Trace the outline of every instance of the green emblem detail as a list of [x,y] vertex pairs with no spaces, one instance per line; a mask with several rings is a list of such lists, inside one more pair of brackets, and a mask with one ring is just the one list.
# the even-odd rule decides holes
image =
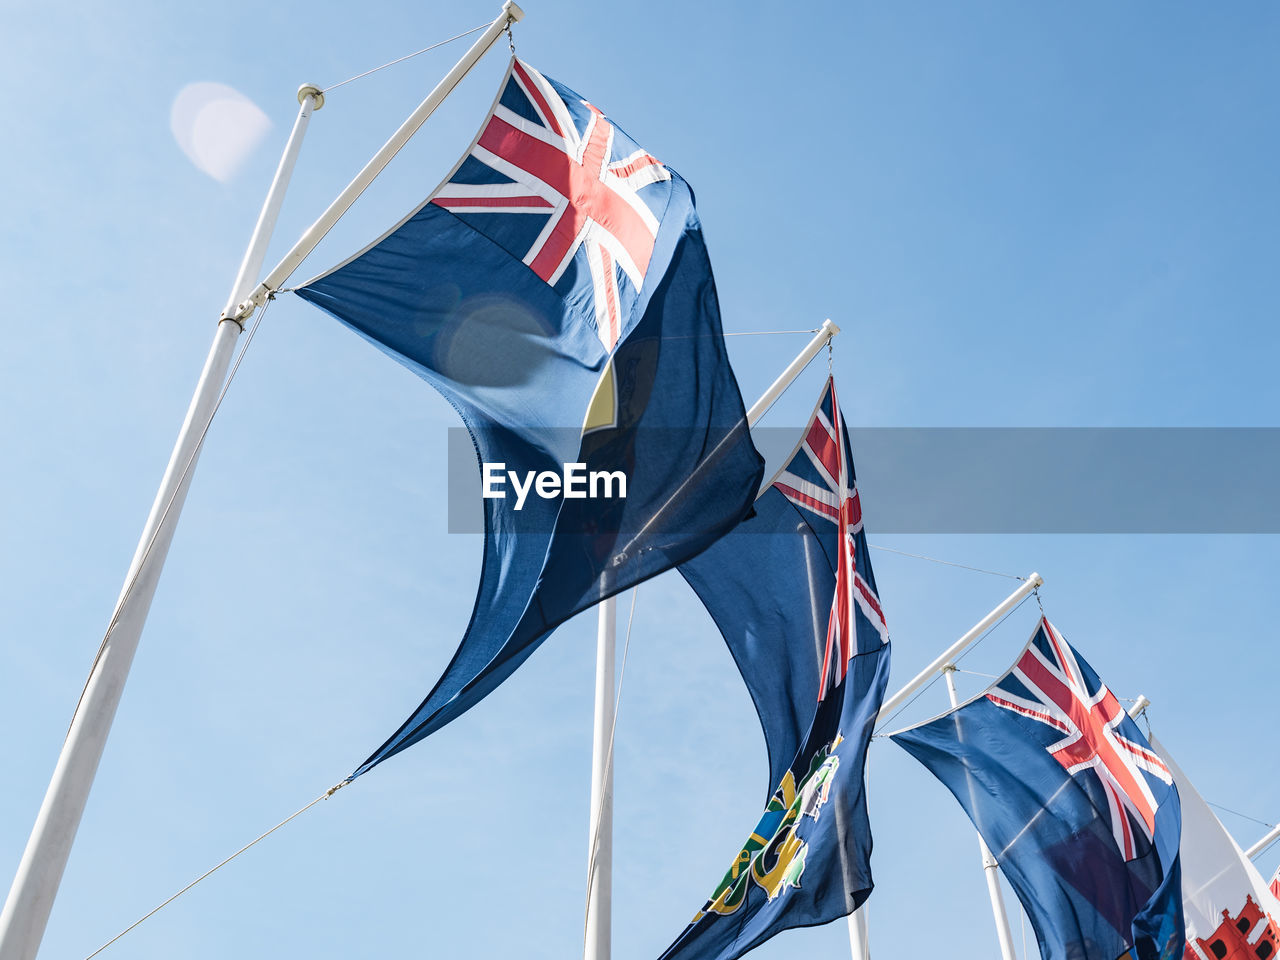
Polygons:
[[796,835],[796,829],[805,817],[817,820],[828,799],[841,761],[833,752],[843,739],[838,734],[835,740],[815,753],[810,762],[809,771],[797,787],[793,773],[788,771],[767,805],[762,817],[705,906],[694,918],[695,923],[708,913],[727,915],[734,913],[745,900],[751,883],[761,887],[771,901],[789,889],[799,888],[809,846]]
[[802,843],[783,872],[778,886],[770,894],[771,900],[787,888],[800,888],[800,878],[803,872],[808,849],[807,844]]

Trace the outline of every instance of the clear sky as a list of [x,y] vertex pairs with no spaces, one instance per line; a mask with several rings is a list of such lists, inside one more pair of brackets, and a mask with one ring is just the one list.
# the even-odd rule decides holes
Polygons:
[[[649,4],[616,8],[533,0],[515,34],[520,56],[588,97],[695,186],[730,333],[842,325],[833,361],[848,419],[867,426],[1280,426],[1276,309],[1279,10],[1272,4]],[[16,0],[0,7],[4,86],[0,274],[7,319],[0,357],[0,745],[0,886],[16,866],[284,139],[302,81],[325,86],[493,18],[497,2],[66,3]],[[214,863],[345,776],[403,720],[445,665],[472,609],[481,541],[446,533],[443,459],[453,411],[423,384],[312,307],[284,296],[269,311],[211,432],[45,941],[44,957],[82,957]],[[424,956],[566,958],[581,951],[595,620],[565,626],[505,686],[465,717],[328,800],[139,928],[105,957]],[[863,503],[872,543],[1011,573],[1042,572],[1044,609],[1120,697],[1150,696],[1152,725],[1208,800],[1273,823],[1280,818],[1275,752],[1275,611],[1280,542],[1275,536],[876,536],[876,504]],[[717,633],[674,573],[640,588],[618,724],[614,920],[618,960],[655,958],[703,902],[756,819],[767,787],[765,749],[747,696]],[[880,958],[990,958],[996,948],[972,829],[944,789],[890,743],[872,746],[873,948]],[[314,120],[269,260],[273,264],[462,51],[458,44],[335,91]],[[297,275],[310,276],[346,257],[417,205],[469,144],[505,66],[501,43]],[[879,552],[873,558],[894,643],[893,690],[1015,587],[1013,581]],[[173,100],[191,82],[227,83],[260,107],[272,125],[240,171],[219,182],[186,158],[169,127]],[[749,404],[806,339],[794,336],[731,339],[734,365]],[[845,925],[784,933],[755,957],[847,957]],[[1011,617],[962,666],[999,674],[1031,631],[1034,602]],[[816,363],[766,421],[799,427],[826,371]],[[1008,465],[1032,487],[1061,466],[1049,460]],[[902,719],[922,719],[946,706],[938,683]],[[1243,845],[1264,826],[1222,814]],[[963,695],[987,681],[962,674]],[[1269,876],[1280,846],[1259,862]]]

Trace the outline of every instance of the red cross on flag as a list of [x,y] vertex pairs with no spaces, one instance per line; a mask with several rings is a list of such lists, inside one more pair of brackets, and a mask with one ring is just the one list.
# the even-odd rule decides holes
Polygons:
[[[654,247],[659,219],[639,193],[643,187],[671,178],[668,169],[643,149],[629,149],[619,157],[618,130],[600,111],[584,100],[568,103],[544,76],[517,59],[512,68],[512,83],[522,96],[504,91],[464,162],[430,201],[461,216],[521,258],[540,278],[554,287],[564,278],[580,250],[585,252],[598,337],[608,351],[616,345],[623,331],[622,284],[624,278],[633,293],[641,289]],[[532,227],[497,221],[480,227],[477,217],[507,222],[511,217],[534,218]]]
[[1117,729],[1127,715],[1117,699],[1101,681],[1091,693],[1072,649],[1044,617],[1039,625],[1046,643],[1029,645],[1010,674],[1030,695],[1016,696],[1006,685],[996,686],[986,696],[993,704],[1040,721],[1060,731],[1064,735],[1047,749],[1071,776],[1090,769],[1098,776],[1106,795],[1114,838],[1126,861],[1138,856],[1132,828],[1135,822],[1149,840],[1153,836],[1157,803],[1141,770],[1170,784],[1172,778],[1164,762],[1150,749],[1122,735]]

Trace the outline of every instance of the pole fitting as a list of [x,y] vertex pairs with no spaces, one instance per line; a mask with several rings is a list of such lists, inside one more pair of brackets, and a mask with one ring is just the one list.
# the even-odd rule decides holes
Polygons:
[[322,108],[325,102],[324,92],[317,85],[304,83],[299,88],[297,92],[297,98],[300,105],[304,103],[305,99],[309,94],[313,99],[313,110],[318,110]]
[[275,291],[262,283],[243,301],[235,308],[234,312],[223,311],[220,320],[230,320],[237,323],[243,331],[246,322],[252,315],[257,308],[265,304],[269,299],[273,299]]
[[245,301],[240,304],[232,318],[241,321],[248,319],[257,307],[262,306],[274,291],[264,283],[260,283]]
[[508,24],[521,21],[525,14],[521,7],[512,0],[506,0],[502,7],[502,12],[506,15]]
[[1135,720],[1142,716],[1146,709],[1150,706],[1151,702],[1145,695],[1140,694],[1136,701],[1128,711],[1130,717]]

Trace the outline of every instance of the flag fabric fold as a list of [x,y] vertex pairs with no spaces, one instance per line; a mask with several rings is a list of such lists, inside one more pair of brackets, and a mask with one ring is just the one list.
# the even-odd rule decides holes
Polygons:
[[1262,877],[1157,738],[1150,737],[1151,746],[1168,767],[1178,791],[1181,814],[1180,860],[1186,941],[1184,960],[1269,960],[1280,948],[1280,905]]
[[663,960],[733,960],[784,929],[830,922],[855,910],[871,892],[871,835],[867,815],[864,772],[868,744],[887,680],[890,649],[868,553],[852,456],[832,381],[828,381],[799,444],[785,466],[756,500],[756,514],[680,569],[719,627],[755,702],[770,754],[770,788],[763,816],[694,920],[663,955]]
[[516,510],[514,495],[484,499],[485,536],[482,575],[472,617],[455,655],[434,688],[399,730],[358,768],[353,778],[440,728],[482,699],[516,669],[556,626],[577,612],[694,556],[736,525],[749,510],[764,469],[747,431],[743,403],[726,355],[714,283],[691,189],[673,170],[642,149],[594,105],[514,58],[479,135],[448,178],[410,216],[364,251],[296,290],[427,381],[453,404],[472,436],[478,460],[522,477],[565,472],[565,464],[582,464],[584,474],[612,475],[612,495],[568,496],[568,480],[557,497],[531,493]]
[[1022,903],[1035,930],[1043,960],[1113,960],[1181,960],[1184,944],[1179,858],[1180,809],[1171,773],[1103,682],[1046,619],[1042,619],[1014,666],[979,696],[929,722],[892,734],[894,739],[942,781],[969,815]]

